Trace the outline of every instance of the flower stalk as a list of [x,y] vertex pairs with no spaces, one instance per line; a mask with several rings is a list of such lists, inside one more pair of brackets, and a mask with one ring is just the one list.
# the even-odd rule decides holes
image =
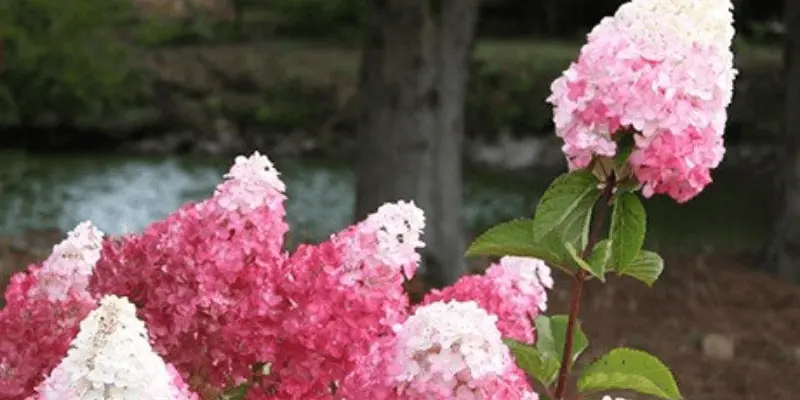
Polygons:
[[[573,276],[572,291],[569,306],[564,348],[561,364],[559,369],[556,387],[553,400],[562,400],[566,394],[567,380],[572,365],[573,341],[579,315],[583,289],[584,284],[589,277],[588,272],[580,268]],[[615,189],[617,183],[614,173],[610,172],[606,177],[602,191],[595,205],[597,209],[593,216],[586,246],[583,250],[582,258],[587,259],[591,254],[592,250],[599,241],[602,230]]]

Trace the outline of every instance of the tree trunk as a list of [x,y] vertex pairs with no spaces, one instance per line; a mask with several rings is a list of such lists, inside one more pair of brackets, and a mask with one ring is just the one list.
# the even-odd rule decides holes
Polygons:
[[360,149],[357,169],[356,218],[361,219],[385,202],[411,199],[427,213],[425,268],[432,285],[441,286],[453,283],[465,272],[462,208],[462,150],[466,88],[479,0],[374,0],[368,23],[360,77],[360,117],[358,126]]
[[779,171],[778,204],[772,241],[767,249],[765,269],[781,277],[800,282],[800,115],[797,111],[800,107],[800,1],[785,1],[785,18],[787,30],[784,52],[786,92],[783,133],[786,145],[782,147],[781,167]]

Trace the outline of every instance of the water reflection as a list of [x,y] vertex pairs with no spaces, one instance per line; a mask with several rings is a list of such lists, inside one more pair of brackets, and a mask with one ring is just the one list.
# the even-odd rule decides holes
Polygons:
[[[150,222],[161,219],[187,201],[198,200],[208,197],[229,166],[229,160],[178,158],[149,158],[34,156],[19,154],[0,154],[0,233],[14,233],[22,230],[56,227],[67,231],[81,221],[90,219],[101,229],[110,234],[141,231]],[[354,201],[354,177],[346,167],[329,163],[292,160],[275,160],[287,185],[287,213],[295,239],[319,241],[350,223]],[[482,229],[497,221],[529,213],[531,203],[549,179],[549,175],[537,183],[524,188],[473,179],[468,179],[464,211],[465,220],[472,229]]]

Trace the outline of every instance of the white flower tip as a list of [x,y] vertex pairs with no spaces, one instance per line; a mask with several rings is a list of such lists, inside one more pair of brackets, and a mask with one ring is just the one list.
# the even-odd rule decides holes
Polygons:
[[[406,372],[399,379],[412,379],[419,367],[425,363],[419,363],[418,357],[431,358],[427,360],[434,364],[438,363],[436,354],[451,356],[457,354],[464,361],[458,363],[466,368],[475,380],[491,375],[503,374],[510,362],[509,354],[502,340],[502,336],[496,325],[497,317],[487,312],[474,301],[450,301],[446,302],[440,301],[418,307],[400,328],[398,335],[401,339],[403,358],[407,364]],[[433,365],[425,368],[435,369],[444,365]]]
[[499,260],[499,264],[504,268],[514,271],[523,276],[539,282],[538,283],[542,286],[549,289],[553,287],[554,281],[552,277],[552,273],[550,268],[543,260],[531,257],[504,256]]
[[641,37],[657,37],[663,35],[670,40],[682,40],[688,43],[695,43],[703,45],[716,45],[726,47],[730,46],[734,34],[733,21],[733,4],[731,0],[634,0],[621,6],[618,10],[613,19],[620,26],[625,26],[635,32]]
[[103,232],[98,229],[89,221],[83,221],[67,234],[67,238],[55,245],[49,257],[45,260],[39,273],[39,281],[38,290],[54,301],[62,300],[71,289],[83,290],[87,287],[94,268],[101,256]]
[[160,399],[171,400],[175,399],[173,380],[165,363],[153,350],[149,343],[144,323],[136,317],[136,308],[127,298],[108,295],[101,299],[99,307],[94,310],[81,322],[79,331],[67,355],[44,382],[39,391],[43,399],[49,400],[73,398],[80,392],[81,398],[105,398],[103,394],[109,391],[116,393],[115,398],[122,400],[145,399]]
[[425,226],[425,218],[424,211],[415,205],[413,201],[406,202],[401,200],[394,203],[386,203],[379,207],[377,211],[368,218],[379,226],[383,230],[396,235],[401,235],[405,239],[404,243],[412,244],[416,247],[420,247],[424,245],[420,240]]
[[266,184],[279,192],[285,192],[285,184],[280,178],[279,173],[272,162],[266,155],[262,155],[259,151],[255,151],[248,157],[241,155],[236,157],[233,165],[224,178],[262,185]]
[[420,257],[416,250],[425,246],[422,240],[423,231],[425,226],[425,218],[423,210],[416,206],[413,201],[400,201],[393,203],[386,203],[379,207],[376,212],[367,217],[365,224],[370,233],[377,235],[378,256],[385,264],[393,266],[403,266],[405,275],[408,279],[412,278],[415,268],[410,266],[417,263]]

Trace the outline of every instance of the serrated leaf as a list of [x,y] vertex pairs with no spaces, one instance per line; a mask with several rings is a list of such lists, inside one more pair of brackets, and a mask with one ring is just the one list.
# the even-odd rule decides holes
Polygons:
[[[556,315],[549,317],[541,315],[536,317],[535,321],[537,339],[536,346],[540,353],[558,360],[562,360],[566,336],[566,329],[568,320],[568,316],[564,315]],[[588,346],[588,339],[580,326],[580,322],[576,320],[576,326],[573,334],[572,359],[573,363]]]
[[672,373],[662,362],[655,357],[643,351],[627,348],[619,348],[613,350],[584,369],[581,374],[578,381],[578,390],[582,393],[593,391],[620,390],[629,390],[670,400],[678,400],[682,398]]
[[596,178],[589,171],[581,170],[562,175],[555,179],[544,193],[535,211],[534,224],[534,240],[541,241],[545,236],[554,231],[563,231],[565,221],[572,216],[590,213],[593,200],[587,209],[588,198],[595,197],[599,194]]
[[557,264],[561,262],[558,252],[549,246],[546,239],[537,243],[533,236],[533,219],[517,219],[496,225],[485,232],[473,241],[466,252],[466,256],[482,255],[502,257],[508,256],[532,257],[541,259],[547,262]]
[[630,276],[644,283],[651,287],[660,276],[664,269],[664,262],[661,256],[656,253],[649,251],[641,251],[633,261],[625,267],[616,271],[618,275],[623,276],[625,275]]
[[594,247],[587,261],[592,270],[600,271],[604,274],[607,269],[611,256],[611,240],[605,239],[597,243]]
[[600,268],[596,269],[586,261],[581,258],[574,246],[570,243],[565,243],[564,245],[572,259],[578,267],[588,272],[599,279],[604,282],[605,281],[604,270],[604,266],[600,264]]
[[511,339],[505,339],[504,341],[511,351],[515,358],[516,364],[530,376],[534,378],[545,386],[549,386],[555,381],[560,365],[560,360],[541,353],[536,347]]
[[612,261],[615,268],[625,268],[636,256],[640,251],[645,239],[646,223],[646,216],[644,207],[636,194],[632,193],[622,193],[615,200],[612,216],[610,232],[610,239],[612,243]]

